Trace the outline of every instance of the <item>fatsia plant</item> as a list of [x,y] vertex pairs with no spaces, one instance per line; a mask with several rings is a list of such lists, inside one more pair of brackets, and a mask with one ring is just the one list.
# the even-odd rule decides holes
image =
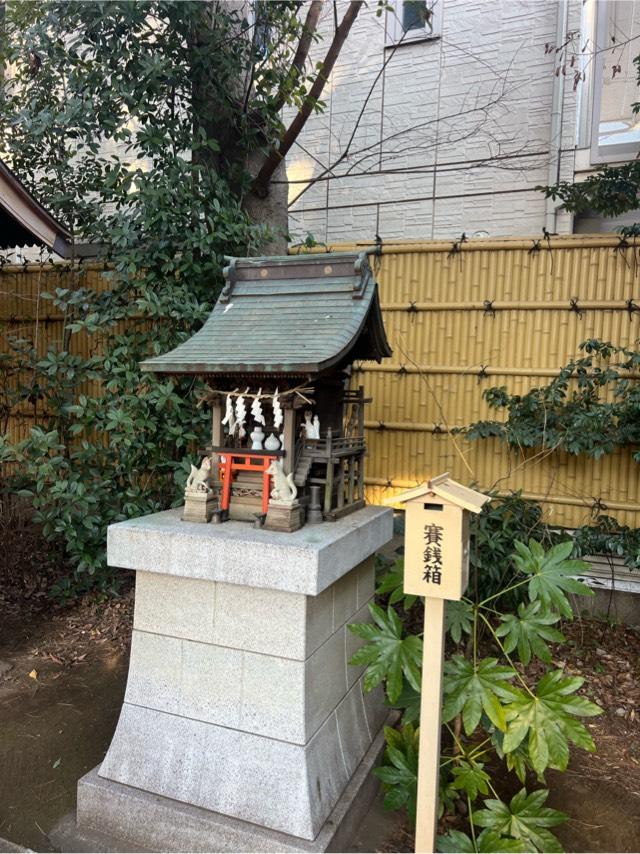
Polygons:
[[[486,596],[448,603],[446,625],[451,651],[444,665],[443,698],[444,737],[440,781],[440,812],[451,812],[457,798],[466,800],[467,831],[456,829],[438,838],[440,852],[476,852],[562,851],[561,844],[552,831],[567,816],[545,805],[549,790],[540,787],[547,769],[566,770],[572,745],[593,752],[596,746],[582,719],[599,714],[601,709],[580,692],[584,681],[554,666],[538,678],[528,676],[526,667],[537,658],[548,668],[553,662],[549,645],[564,640],[557,624],[574,616],[568,594],[593,595],[591,590],[575,578],[586,570],[586,563],[570,559],[574,544],[568,540],[546,548],[532,538],[528,543],[516,542],[510,560],[514,568],[507,585]],[[389,705],[404,710],[401,730],[387,728],[384,764],[377,771],[385,792],[385,805],[391,809],[406,807],[411,818],[415,818],[416,801],[419,707],[421,638],[408,632],[394,605],[401,604],[402,566],[397,562],[377,590],[388,597],[387,610],[371,605],[373,623],[350,625],[350,630],[367,642],[353,657],[352,664],[368,664],[363,687],[369,690],[384,681]],[[500,795],[505,776],[512,775],[520,781],[521,790],[507,802]],[[519,604],[515,612],[501,612],[498,605],[516,591]],[[496,773],[502,761],[504,770]]]

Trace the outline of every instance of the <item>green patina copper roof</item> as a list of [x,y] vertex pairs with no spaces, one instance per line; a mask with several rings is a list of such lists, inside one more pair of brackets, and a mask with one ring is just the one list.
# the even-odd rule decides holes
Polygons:
[[180,374],[259,373],[319,373],[331,367],[358,359],[380,359],[391,355],[382,320],[377,287],[366,253],[329,253],[298,256],[232,259],[224,272],[225,286],[210,316],[200,331],[173,351],[142,362],[141,369],[152,372]]

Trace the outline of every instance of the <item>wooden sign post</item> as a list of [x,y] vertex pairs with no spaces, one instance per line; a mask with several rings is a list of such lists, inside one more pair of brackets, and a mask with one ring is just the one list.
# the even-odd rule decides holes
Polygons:
[[461,600],[468,583],[469,567],[469,512],[479,513],[488,497],[451,480],[446,473],[397,496],[386,503],[405,505],[405,533],[404,593],[424,596],[424,628],[417,801],[416,852],[435,852],[438,805],[445,600]]

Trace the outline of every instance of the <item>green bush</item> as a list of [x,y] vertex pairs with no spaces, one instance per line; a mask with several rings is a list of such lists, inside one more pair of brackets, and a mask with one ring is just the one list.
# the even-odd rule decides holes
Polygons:
[[[450,654],[444,665],[443,696],[443,720],[447,733],[441,758],[440,813],[462,798],[466,800],[468,833],[456,830],[438,839],[439,851],[562,851],[560,843],[550,829],[565,820],[567,816],[544,805],[549,791],[545,788],[529,789],[532,778],[543,784],[547,770],[567,770],[571,744],[591,752],[596,748],[581,718],[599,714],[601,708],[579,693],[584,681],[553,667],[548,644],[565,639],[556,624],[574,617],[568,594],[591,595],[592,591],[574,577],[587,569],[584,562],[570,558],[575,545],[567,539],[546,549],[535,539],[516,543],[508,551],[506,534],[493,551],[488,531],[501,519],[508,531],[519,497],[486,514],[481,549],[475,552],[479,576],[483,570],[479,554],[491,562],[506,552],[504,569],[489,595],[473,591],[459,602],[447,602],[446,625]],[[386,609],[371,604],[372,623],[349,625],[351,631],[366,641],[352,659],[352,664],[367,665],[364,681],[366,691],[384,682],[388,704],[404,711],[401,731],[387,728],[384,764],[376,771],[383,784],[387,808],[405,807],[415,820],[418,750],[418,735],[414,726],[419,720],[421,637],[407,629],[411,611],[420,604],[401,599],[402,561],[398,561],[382,580],[377,592],[389,598]],[[518,779],[523,788],[507,803],[497,790],[509,774]],[[531,683],[523,669],[536,657],[548,667],[544,675]],[[518,602],[515,612],[501,607],[504,602]],[[402,601],[405,606],[403,623],[395,606]],[[539,520],[538,514],[531,510],[527,523]]]

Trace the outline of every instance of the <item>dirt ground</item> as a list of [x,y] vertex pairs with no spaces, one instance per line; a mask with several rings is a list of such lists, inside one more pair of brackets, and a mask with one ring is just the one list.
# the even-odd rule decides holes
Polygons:
[[[45,580],[15,579],[0,586],[0,837],[41,852],[52,850],[46,834],[75,804],[76,779],[100,762],[110,742],[124,694],[134,597],[131,589],[119,598],[104,601],[90,596],[70,607],[55,606],[46,595]],[[552,773],[547,780],[552,793],[548,804],[569,813],[571,819],[556,831],[567,851],[600,852],[634,852],[640,850],[640,637],[636,631],[591,620],[580,620],[565,629],[568,641],[554,649],[554,664],[586,678],[586,693],[605,709],[603,716],[588,721],[599,751],[593,755],[573,749],[570,769],[563,774]],[[379,801],[361,828],[353,851],[413,851],[413,838],[402,815],[384,814]]]
[[[60,818],[74,808],[77,779],[100,762],[110,742],[124,695],[133,610],[132,586],[120,599],[102,601],[93,596],[71,606],[57,606],[47,593],[54,570],[40,547],[37,562],[33,558],[36,542],[18,527],[11,538],[11,548],[0,549],[5,559],[11,553],[13,559],[0,575],[0,838],[39,851],[52,851],[47,834]],[[31,560],[16,561],[23,554],[31,554]],[[27,568],[18,572],[13,568],[21,565]]]

